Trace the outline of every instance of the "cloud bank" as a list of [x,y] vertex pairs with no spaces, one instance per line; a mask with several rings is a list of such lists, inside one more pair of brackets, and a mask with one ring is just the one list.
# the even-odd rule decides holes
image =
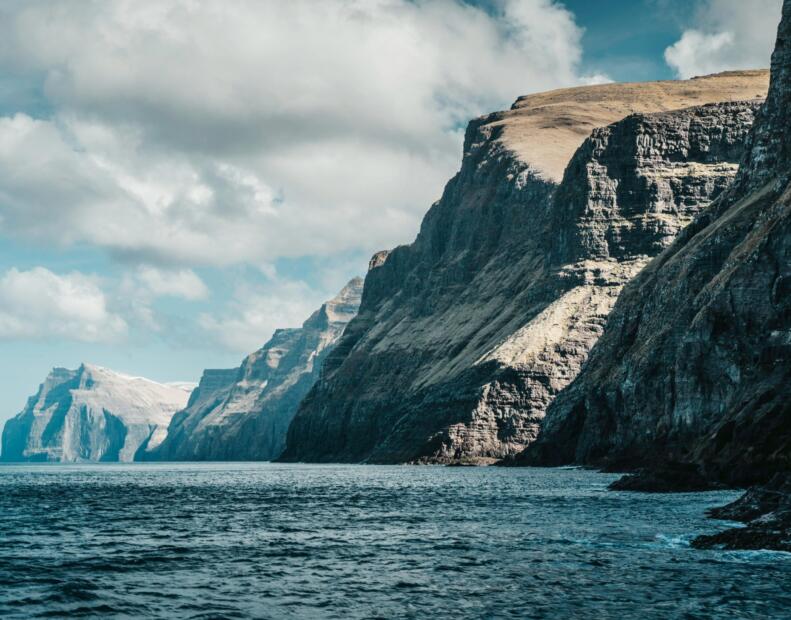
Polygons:
[[290,327],[297,327],[315,310],[319,307],[322,301],[305,283],[299,281],[283,280],[275,278],[265,286],[240,283],[236,288],[230,301],[219,314],[203,313],[199,319],[199,325],[215,342],[224,348],[242,353],[251,353],[251,342],[259,348],[276,329]]
[[47,243],[95,245],[126,261],[170,267],[268,262],[279,258],[378,249],[411,240],[423,213],[458,166],[463,125],[472,116],[507,105],[519,94],[590,81],[579,73],[581,32],[568,11],[552,0],[500,0],[489,13],[458,0],[212,1],[176,0],[36,1],[6,3],[0,10],[0,70],[37,77],[49,110],[41,115],[26,111],[0,119],[0,233]]
[[665,51],[666,62],[672,67],[680,78],[688,78],[727,70],[763,68],[768,68],[783,0],[704,0],[695,14],[693,27],[684,31],[680,39]]
[[124,319],[108,310],[108,302],[96,278],[77,273],[58,275],[42,267],[38,267],[27,271],[22,271],[12,268],[0,276],[0,340],[56,338],[84,342],[114,342],[126,336],[127,325]]

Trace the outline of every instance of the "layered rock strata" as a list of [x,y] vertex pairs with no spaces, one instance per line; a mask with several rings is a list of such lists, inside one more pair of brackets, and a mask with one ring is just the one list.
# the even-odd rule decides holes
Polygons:
[[516,460],[526,464],[558,465],[572,463],[612,466],[661,468],[667,463],[693,466],[699,476],[737,486],[762,481],[791,467],[791,186],[791,2],[786,1],[772,63],[770,93],[756,120],[740,170],[732,187],[686,229],[674,244],[648,265],[624,290],[582,374],[551,404],[540,439]]
[[[289,430],[284,460],[394,462],[487,462],[517,452],[534,440],[547,405],[575,376],[598,337],[621,287],[732,181],[757,104],[733,102],[657,114],[636,114],[590,134],[590,124],[620,120],[637,106],[662,110],[677,103],[705,103],[715,98],[751,98],[764,93],[766,73],[747,72],[684,82],[578,88],[520,99],[511,110],[471,121],[467,130],[461,171],[448,183],[442,197],[427,213],[415,243],[375,256],[367,277],[360,311],[325,364],[320,379],[304,401]],[[561,183],[557,159],[570,160]]]
[[173,417],[166,440],[147,458],[165,460],[270,460],[276,458],[283,450],[287,428],[300,402],[317,378],[320,366],[339,338],[350,319],[356,314],[362,290],[362,278],[355,278],[334,298],[327,302],[304,322],[301,328],[277,330],[263,347],[246,358],[240,368],[227,370],[206,370],[186,408]]
[[1,460],[14,462],[23,461],[73,462],[92,461],[130,461],[157,447],[164,438],[172,415],[187,403],[192,386],[186,384],[164,385],[143,378],[124,375],[101,367],[84,364],[76,370],[55,367],[36,394],[30,398],[24,410],[7,422],[3,430]]

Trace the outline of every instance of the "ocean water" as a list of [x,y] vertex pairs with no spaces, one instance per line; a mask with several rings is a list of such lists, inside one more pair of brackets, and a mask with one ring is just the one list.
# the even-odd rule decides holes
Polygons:
[[222,464],[65,465],[0,466],[0,618],[73,617],[120,618],[541,618],[554,619],[791,618],[791,553],[696,551],[687,546],[691,537],[728,526],[705,518],[704,509],[736,498],[736,493],[653,495],[608,492],[605,487],[615,476],[574,469],[530,469]]

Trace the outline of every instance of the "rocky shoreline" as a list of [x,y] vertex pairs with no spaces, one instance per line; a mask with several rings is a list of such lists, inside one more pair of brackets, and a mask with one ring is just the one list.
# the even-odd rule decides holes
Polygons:
[[[791,552],[791,473],[777,473],[767,484],[751,487],[738,499],[724,506],[713,508],[706,512],[710,519],[742,523],[743,526],[731,528],[712,535],[701,535],[692,540],[691,547],[699,549],[742,550],[770,550]],[[650,468],[642,468],[626,474],[608,486],[609,490],[616,491],[655,493],[684,493],[723,490],[730,487],[707,476],[696,466],[684,463],[672,463]]]
[[716,519],[745,523],[744,527],[731,528],[717,534],[699,536],[692,543],[693,548],[701,549],[752,550],[762,549],[791,552],[791,473],[778,473],[767,484],[750,488],[741,498],[725,506],[710,510],[707,516]]
[[658,493],[677,493],[698,492],[725,489],[726,485],[709,478],[694,465],[683,463],[669,463],[657,467],[643,468],[627,473],[609,486],[610,490]]

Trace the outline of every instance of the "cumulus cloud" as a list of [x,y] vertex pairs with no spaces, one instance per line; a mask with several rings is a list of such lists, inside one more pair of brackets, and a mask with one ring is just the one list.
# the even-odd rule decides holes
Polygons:
[[164,296],[177,297],[192,301],[205,299],[210,294],[205,284],[194,271],[187,269],[168,271],[149,266],[141,266],[136,274],[137,278],[153,296]]
[[726,70],[768,67],[782,7],[782,0],[705,0],[694,15],[694,26],[684,31],[680,39],[665,51],[666,62],[674,69],[679,77],[684,78],[714,73]]
[[579,75],[581,33],[569,11],[553,0],[497,0],[488,12],[459,0],[211,1],[177,0],[49,1],[5,3],[0,10],[0,67],[38,77],[52,113],[45,119],[22,113],[0,120],[0,233],[50,243],[96,245],[124,259],[171,269],[200,264],[263,263],[281,258],[378,249],[411,240],[420,218],[459,163],[462,125],[472,116],[508,105],[519,94],[607,78]]
[[133,135],[88,123],[34,119],[23,113],[0,119],[0,230],[5,234],[68,246],[80,242],[107,248],[119,256],[167,262],[226,264],[256,257],[266,237],[267,218],[272,214],[273,201],[252,174],[226,163],[206,163],[200,174],[182,155],[160,156],[141,148]]
[[75,272],[60,276],[40,266],[27,271],[11,268],[0,277],[0,339],[42,339],[54,337],[60,339],[87,342],[113,342],[123,337],[127,331],[127,324],[121,317],[109,311],[107,300],[96,278]]
[[298,327],[319,307],[323,300],[303,281],[275,279],[260,285],[244,283],[237,286],[232,298],[221,312],[215,314],[205,313],[199,317],[199,326],[222,347],[241,353],[247,353],[263,345],[271,336],[275,329],[294,327]]
[[155,332],[161,333],[166,329],[162,324],[162,317],[158,316],[153,305],[156,300],[163,297],[175,298],[192,302],[206,300],[210,294],[208,287],[196,273],[189,269],[163,269],[148,265],[141,265],[135,270],[125,273],[112,299],[112,305],[131,325]]

